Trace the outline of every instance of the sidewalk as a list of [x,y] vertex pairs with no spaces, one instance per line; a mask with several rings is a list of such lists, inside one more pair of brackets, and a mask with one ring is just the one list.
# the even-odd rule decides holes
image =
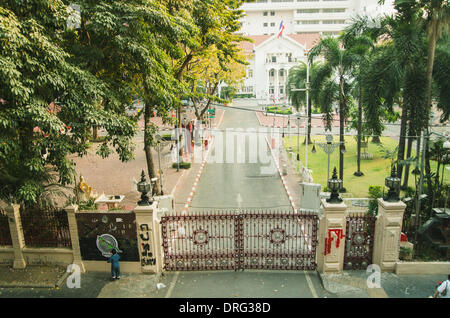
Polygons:
[[437,281],[446,280],[446,275],[397,275],[393,273],[389,273],[385,272],[381,273],[380,284],[381,288],[368,288],[367,280],[371,274],[364,271],[345,271],[341,274],[320,274],[323,286],[328,292],[339,298],[428,298],[434,295]]
[[68,275],[66,273],[66,268],[61,266],[43,266],[34,265],[28,266],[24,269],[14,269],[10,266],[0,266],[0,288],[20,287],[23,288],[59,288],[64,283],[65,279]]

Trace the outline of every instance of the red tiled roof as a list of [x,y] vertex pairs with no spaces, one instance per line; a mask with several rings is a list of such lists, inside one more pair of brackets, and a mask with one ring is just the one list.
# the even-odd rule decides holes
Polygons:
[[317,44],[320,40],[320,34],[318,33],[302,33],[298,34],[290,34],[285,36],[288,37],[303,45],[307,44],[306,45],[306,49],[309,50]]
[[241,42],[239,44],[241,48],[242,48],[244,52],[252,52],[254,47],[256,47],[272,36],[273,35],[252,35],[250,36],[246,36],[246,37],[251,39],[255,42],[247,42],[249,41]]
[[[309,50],[319,42],[320,38],[320,33],[302,33],[300,34],[289,34],[284,37],[288,37],[302,45],[306,45],[306,49]],[[268,39],[274,35],[250,35],[245,37],[252,39],[254,42],[252,43],[247,41],[238,43],[244,52],[252,52],[254,47],[258,46]]]

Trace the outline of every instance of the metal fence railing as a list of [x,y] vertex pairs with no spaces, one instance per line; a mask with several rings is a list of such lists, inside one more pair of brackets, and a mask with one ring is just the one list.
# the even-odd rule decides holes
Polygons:
[[7,215],[0,210],[0,246],[8,246],[12,245],[12,243],[8,221],[8,219]]
[[68,221],[66,210],[53,210],[47,211],[30,209],[22,210],[21,208],[21,217],[23,232],[25,240],[25,245],[28,247],[45,247],[68,248],[72,248]]

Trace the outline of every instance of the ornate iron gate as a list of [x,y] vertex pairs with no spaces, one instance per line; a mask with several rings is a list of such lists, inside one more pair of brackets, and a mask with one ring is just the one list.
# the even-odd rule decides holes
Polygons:
[[287,270],[316,270],[316,253],[319,216],[315,214],[299,214],[295,212],[272,211],[268,212],[258,211],[217,211],[217,212],[170,215],[161,218],[165,269],[171,271],[196,270],[280,269]]
[[375,216],[354,214],[347,217],[346,222],[346,239],[344,259],[344,269],[351,270],[366,270],[368,265],[372,264],[372,259],[374,238],[376,217]]

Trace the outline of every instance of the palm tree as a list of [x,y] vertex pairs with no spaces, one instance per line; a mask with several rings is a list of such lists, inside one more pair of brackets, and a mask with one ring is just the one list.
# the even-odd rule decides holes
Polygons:
[[[322,78],[322,83],[325,81],[334,81],[338,86],[339,115],[340,127],[340,142],[342,143],[340,147],[339,168],[339,178],[343,181],[344,161],[344,154],[345,150],[344,143],[344,133],[345,123],[348,115],[348,111],[347,107],[349,95],[349,87],[351,83],[351,75],[354,67],[357,62],[358,58],[354,52],[345,48],[341,38],[336,38],[328,37],[322,39],[316,46],[312,48],[309,54],[309,58],[311,63],[320,56],[323,56],[324,60],[324,68],[332,71]],[[344,187],[341,191],[345,191]]]
[[[301,88],[306,87],[307,67],[306,63],[302,62],[300,64],[290,69],[288,77],[287,86],[287,94],[290,101],[297,111],[298,112],[300,107],[306,107],[306,92],[304,91],[292,90],[291,87]],[[322,64],[318,62],[311,64],[309,71],[310,79],[310,90],[308,105],[308,125],[307,132],[308,144],[312,143],[310,138],[311,132],[311,114],[312,104],[317,105],[317,92],[320,88],[313,86],[317,83],[316,78],[321,71]],[[306,144],[306,136],[304,142]]]
[[375,19],[370,19],[366,16],[357,16],[352,20],[352,24],[346,28],[341,36],[345,47],[353,51],[357,60],[356,66],[354,70],[353,78],[355,79],[356,89],[355,95],[357,95],[358,105],[357,136],[357,171],[353,174],[356,176],[361,176],[365,175],[361,171],[361,149],[362,127],[362,74],[363,70],[368,64],[368,59],[370,51],[374,46],[376,39],[371,36],[373,32],[369,32],[369,23],[375,25],[378,21]]
[[432,91],[432,81],[433,69],[435,58],[435,54],[437,42],[442,35],[449,32],[450,26],[450,6],[448,0],[420,0],[427,14],[427,21],[426,26],[429,40],[428,44],[427,61],[427,72],[426,105],[431,107]]
[[[373,134],[379,136],[384,128],[381,119],[384,118],[388,119],[393,110],[393,105],[397,104],[402,108],[398,158],[399,163],[404,161],[406,142],[406,135],[413,136],[418,136],[422,128],[427,124],[426,111],[421,104],[425,97],[425,66],[423,57],[424,53],[424,39],[425,35],[421,27],[421,22],[420,10],[416,7],[412,7],[396,4],[398,13],[396,17],[386,17],[378,22],[373,21],[371,27],[359,20],[354,27],[359,31],[370,36],[375,41],[383,38],[382,43],[372,50],[363,73],[363,92],[367,92],[363,97],[367,123]],[[411,136],[408,142],[408,157],[411,153],[412,141]],[[402,177],[403,170],[401,165],[397,171],[398,177]],[[405,178],[409,177],[405,173]]]

